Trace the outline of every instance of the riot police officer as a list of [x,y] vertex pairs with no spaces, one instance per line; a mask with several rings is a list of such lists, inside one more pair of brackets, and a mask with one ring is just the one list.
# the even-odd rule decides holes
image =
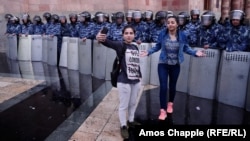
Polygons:
[[182,11],[184,12],[180,12],[177,16],[178,24],[179,25],[178,28],[179,30],[184,31],[182,32],[186,35],[187,39],[187,40],[190,46],[193,42],[196,42],[197,38],[197,34],[191,35],[192,30],[191,32],[189,26],[190,19],[190,16],[188,12]]
[[245,13],[241,10],[232,10],[230,13],[230,26],[226,27],[223,33],[224,40],[225,46],[226,51],[230,52],[235,51],[247,51],[248,43],[249,42],[248,39],[249,30],[248,29],[243,23],[245,17]]
[[6,24],[6,30],[5,34],[7,34],[10,29],[11,25],[12,24],[11,19],[13,16],[14,15],[7,13],[9,14],[5,14],[5,19],[7,23]]
[[148,30],[148,25],[143,21],[142,20],[142,14],[140,10],[137,10],[133,11],[133,21],[131,25],[135,28],[136,32],[135,35],[135,39],[133,40],[139,44],[142,42],[147,42],[148,36],[149,35]]
[[126,25],[124,21],[125,17],[123,12],[117,12],[115,15],[115,23],[112,23],[110,28],[111,30],[109,32],[109,36],[107,38],[114,41],[122,41],[123,37],[122,39],[123,34],[122,36],[122,31],[125,25]]
[[155,13],[155,18],[153,23],[151,27],[149,29],[149,42],[153,42],[156,43],[158,39],[158,37],[161,31],[166,28],[165,21],[165,20],[167,17],[167,12],[165,11],[157,11],[156,15]]
[[79,30],[78,29],[79,38],[83,40],[81,41],[85,41],[87,39],[94,39],[94,26],[95,26],[93,22],[91,22],[91,14],[87,11],[85,11],[81,13],[78,18],[79,20],[78,28]]
[[70,37],[79,37],[78,30],[78,18],[77,14],[72,13],[70,14],[69,15],[69,21],[70,19],[69,27],[70,33]]
[[126,17],[125,18],[126,22],[125,20],[126,24],[131,24],[133,20],[133,11],[132,10],[128,10],[125,14]]
[[221,41],[219,39],[223,30],[221,27],[216,24],[216,20],[215,15],[212,11],[207,11],[203,13],[201,17],[201,23],[202,25],[200,29],[199,36],[197,36],[201,39],[199,39],[200,47],[207,49],[209,48],[218,49],[222,48],[220,43]]
[[27,36],[28,35],[34,34],[33,33],[33,25],[31,21],[30,16],[28,13],[26,13],[22,15],[22,19],[21,30],[21,34],[23,34]]
[[44,32],[43,27],[44,25],[40,16],[39,15],[35,15],[33,19],[33,34],[38,35],[42,35]]
[[10,19],[11,21],[11,25],[8,31],[6,32],[9,34],[15,35],[19,35],[21,33],[21,29],[20,20],[18,17],[14,16]]
[[[95,16],[95,20],[94,33],[94,37],[96,37],[96,36],[100,30],[104,27],[107,27],[109,30],[110,27],[108,22],[105,22],[104,18],[105,14],[103,12],[97,11],[99,12],[96,12]],[[109,34],[108,32],[107,35]]]
[[201,23],[200,20],[200,10],[196,9],[192,9],[190,12],[190,19],[191,17],[189,24],[187,26],[190,32],[189,43],[189,45],[193,47],[197,47],[199,43],[198,39],[198,35]]
[[43,15],[43,19],[45,20],[44,27],[43,25],[44,34],[46,34],[46,32],[49,26],[50,26],[51,20],[51,13],[47,12],[46,11]]

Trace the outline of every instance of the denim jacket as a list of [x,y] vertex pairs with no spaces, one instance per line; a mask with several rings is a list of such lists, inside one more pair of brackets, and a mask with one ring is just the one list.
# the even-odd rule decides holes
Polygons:
[[[166,44],[166,39],[169,38],[168,31],[169,30],[165,29],[163,30],[162,30],[158,37],[158,40],[155,46],[155,47],[150,48],[148,51],[148,56],[154,53],[155,52],[159,51],[161,48],[161,52],[159,58],[161,63],[162,62],[166,62],[167,60],[167,56],[166,47],[165,42]],[[184,56],[183,52],[184,52],[190,55],[195,56],[196,52],[196,50],[193,50],[188,44],[187,39],[185,35],[182,31],[178,31],[178,39],[180,47],[179,46],[178,60],[180,64],[184,61]]]

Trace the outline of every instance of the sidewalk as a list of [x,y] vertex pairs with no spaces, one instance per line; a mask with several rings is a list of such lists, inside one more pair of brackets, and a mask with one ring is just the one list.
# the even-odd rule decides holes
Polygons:
[[[90,115],[78,129],[72,136],[69,141],[123,141],[123,139],[120,134],[120,125],[118,115],[118,104],[119,106],[118,92],[117,88],[112,88],[111,90],[105,97],[102,101]],[[142,87],[137,100],[137,105],[138,103],[140,98],[142,94],[145,89],[150,88],[150,86],[142,86]]]

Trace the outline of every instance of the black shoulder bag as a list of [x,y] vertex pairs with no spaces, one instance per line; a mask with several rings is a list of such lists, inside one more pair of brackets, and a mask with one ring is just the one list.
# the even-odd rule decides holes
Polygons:
[[116,57],[113,63],[113,65],[111,73],[110,72],[111,78],[111,83],[113,87],[117,87],[117,83],[119,72],[120,74],[121,65],[121,61],[125,54],[126,47],[124,46],[123,45],[122,56],[123,57],[119,58],[118,55]]

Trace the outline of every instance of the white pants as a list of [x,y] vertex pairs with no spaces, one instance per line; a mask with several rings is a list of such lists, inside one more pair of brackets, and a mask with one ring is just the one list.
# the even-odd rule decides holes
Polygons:
[[123,126],[127,125],[127,111],[128,113],[128,119],[130,122],[134,121],[134,116],[136,108],[136,103],[138,95],[139,92],[141,87],[141,83],[139,82],[140,83],[133,84],[117,83],[117,86],[119,94],[119,118],[121,126]]

